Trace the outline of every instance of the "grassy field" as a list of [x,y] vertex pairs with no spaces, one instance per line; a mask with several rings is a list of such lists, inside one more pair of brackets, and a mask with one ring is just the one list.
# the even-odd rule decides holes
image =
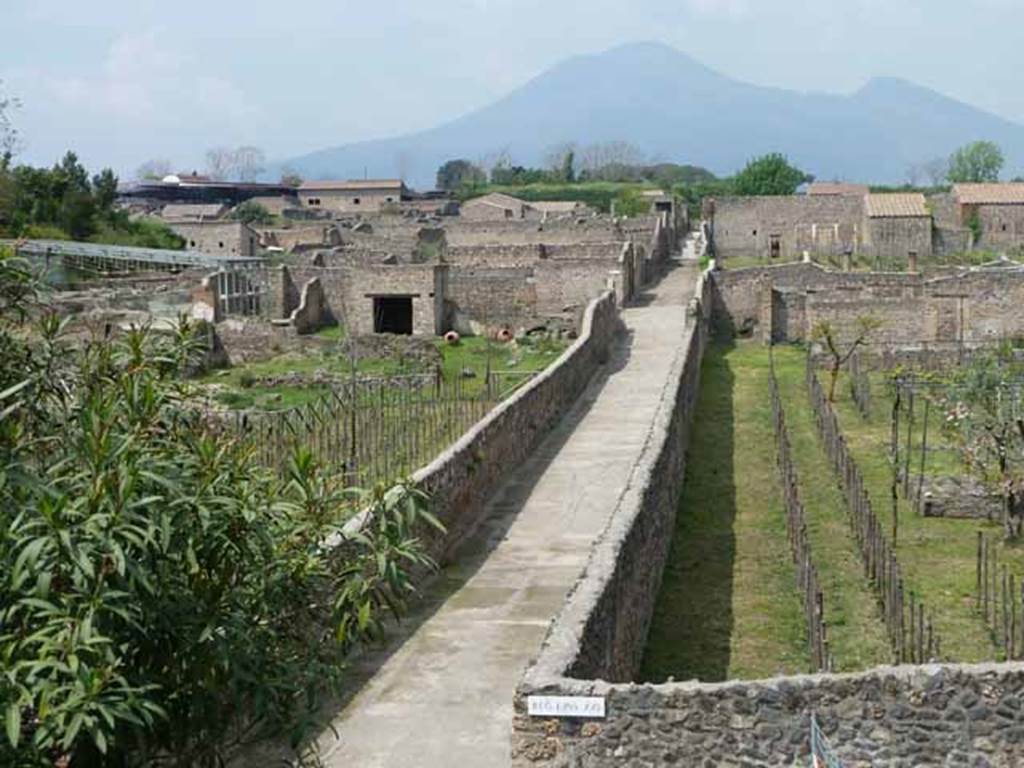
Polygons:
[[[901,498],[898,504],[898,522],[897,554],[909,587],[922,597],[928,610],[932,611],[941,640],[943,656],[958,661],[981,661],[999,657],[992,639],[974,609],[976,573],[976,534],[981,529],[998,543],[1000,562],[1009,563],[1016,574],[1024,573],[1024,550],[1021,546],[1001,543],[1001,525],[997,522],[919,517],[913,506]],[[854,407],[845,378],[837,388],[836,410],[850,449],[865,478],[875,511],[890,531],[893,517],[890,491],[892,471],[889,455],[891,398],[877,376],[873,382],[871,417],[865,421]],[[949,468],[949,454],[944,458],[929,457],[929,469],[934,472]],[[936,421],[932,421],[931,442],[939,438]]]
[[892,654],[876,598],[869,580],[865,577],[861,558],[850,530],[846,504],[829,461],[822,448],[808,398],[804,374],[804,353],[802,349],[781,347],[775,350],[776,371],[793,454],[800,485],[799,490],[805,510],[812,553],[823,593],[830,646],[838,671],[852,671],[892,662]]
[[700,394],[689,453],[684,490],[670,552],[646,650],[640,679],[652,681],[696,679],[715,681],[737,678],[754,678],[807,671],[810,664],[803,613],[797,593],[775,463],[766,349],[751,342],[732,347],[710,345],[703,364]]
[[[263,361],[249,363],[210,373],[200,383],[218,385],[217,401],[232,408],[282,409],[302,404],[321,397],[325,388],[308,384],[263,386],[258,383],[259,378],[292,375],[312,376],[319,370],[329,375],[343,377],[349,375],[351,364],[342,346],[330,344],[318,351],[285,353]],[[517,344],[502,344],[477,337],[469,337],[452,346],[439,339],[433,342],[440,353],[441,376],[448,382],[461,375],[465,371],[471,371],[473,376],[464,380],[467,395],[480,392],[485,385],[486,370],[526,374],[544,369],[568,347],[568,341],[547,338]],[[434,372],[434,367],[422,364],[413,364],[396,357],[361,359],[357,361],[357,376],[388,376]],[[320,336],[332,342],[343,340],[343,334],[339,329],[331,328],[320,332]]]

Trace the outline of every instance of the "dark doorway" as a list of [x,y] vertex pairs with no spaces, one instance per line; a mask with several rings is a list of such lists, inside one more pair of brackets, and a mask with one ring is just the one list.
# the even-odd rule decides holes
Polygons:
[[374,332],[379,333],[385,333],[411,335],[413,331],[413,321],[412,296],[386,296],[384,297],[374,297]]
[[781,236],[777,235],[769,235],[769,242],[770,258],[775,259],[779,258],[781,254]]

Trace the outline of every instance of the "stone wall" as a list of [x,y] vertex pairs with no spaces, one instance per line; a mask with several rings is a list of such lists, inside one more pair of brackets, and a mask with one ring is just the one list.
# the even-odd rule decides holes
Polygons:
[[[857,250],[862,240],[863,201],[859,197],[794,195],[790,196],[732,197],[717,198],[713,204],[712,240],[715,257],[724,261],[734,257],[777,258],[781,260],[796,260],[805,251],[815,254],[839,256],[846,249]],[[773,238],[778,242],[777,254],[772,251]]]
[[557,260],[589,260],[613,262],[617,259],[622,249],[623,240],[608,242],[593,242],[562,244],[496,244],[469,246],[448,246],[444,252],[444,258],[448,263],[471,266],[479,265],[494,266],[527,266],[544,259]]
[[864,241],[861,249],[863,253],[873,256],[907,258],[910,251],[914,251],[920,259],[933,254],[932,221],[930,217],[876,217],[865,219],[863,231]]
[[972,218],[976,217],[980,236],[975,244],[978,248],[1002,251],[1018,251],[1024,248],[1024,205],[979,205],[977,206],[964,206],[963,222],[966,226]]
[[602,243],[621,241],[625,239],[616,221],[609,217],[583,217],[556,220],[542,223],[531,221],[476,222],[459,219],[447,220],[444,225],[448,245],[456,247],[498,244],[518,245],[543,244],[547,245],[574,244],[589,242]]
[[306,334],[313,333],[328,323],[328,318],[324,293],[322,283],[318,277],[314,277],[303,286],[300,296],[299,304],[290,316],[290,322],[298,334]]
[[798,676],[757,681],[736,681],[718,684],[672,683],[657,685],[619,685],[596,681],[567,680],[544,687],[547,694],[603,696],[606,700],[606,718],[587,722],[528,720],[521,713],[523,689],[517,699],[517,730],[514,736],[514,765],[587,766],[773,766],[808,765],[809,718],[812,711],[844,766],[862,768],[873,766],[1017,766],[1024,760],[1024,664],[881,667],[862,674]]
[[257,253],[258,234],[243,222],[211,221],[203,222],[170,222],[167,226],[186,241],[186,249],[215,255],[250,257]]
[[[1024,300],[1024,268],[965,268],[956,272],[935,277],[905,273],[849,273],[828,271],[816,265],[802,263],[767,267],[714,272],[716,328],[730,334],[757,327],[776,341],[807,341],[813,328],[823,320],[832,323],[842,335],[849,332],[858,318],[869,314],[883,323],[873,337],[876,343],[890,347],[921,344],[969,347],[1024,336],[1024,316],[1018,310]],[[773,293],[770,301],[765,301],[766,291]]]
[[533,267],[504,266],[498,267],[450,266],[447,299],[451,313],[449,317],[452,327],[460,333],[478,335],[487,327],[506,326],[516,328],[537,318],[537,291]]
[[[812,712],[846,766],[1013,766],[1024,761],[1024,664],[880,667],[860,674],[802,675],[775,679],[718,683],[672,682],[657,685],[629,683],[637,673],[671,535],[685,464],[690,422],[697,395],[700,361],[717,289],[706,275],[698,289],[674,369],[674,386],[663,397],[649,442],[584,572],[552,626],[537,659],[526,672],[514,696],[512,765],[600,768],[604,766],[784,766],[808,762],[810,716]],[[528,699],[534,695],[602,698],[605,716],[587,719],[528,715]]]
[[[430,552],[444,564],[448,561],[460,543],[479,524],[486,503],[508,472],[526,458],[547,433],[568,410],[608,360],[611,347],[622,332],[622,322],[612,294],[606,293],[590,303],[586,309],[578,338],[558,359],[509,398],[498,405],[432,462],[414,474],[413,481],[430,494],[433,513],[446,525],[445,535],[428,538]],[[364,521],[356,519],[351,525],[355,527]]]

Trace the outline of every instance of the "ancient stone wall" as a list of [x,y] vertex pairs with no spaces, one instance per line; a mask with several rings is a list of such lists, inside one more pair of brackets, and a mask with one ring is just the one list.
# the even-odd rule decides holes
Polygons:
[[[798,264],[714,272],[716,328],[730,334],[770,327],[770,337],[776,341],[807,341],[814,326],[827,320],[843,335],[850,333],[859,317],[873,316],[882,322],[873,339],[884,346],[921,345],[975,346],[1024,335],[1024,316],[1016,309],[1024,299],[1024,270],[1016,268],[966,269],[936,277],[904,273],[848,273],[825,270],[814,264]],[[766,290],[776,293],[770,302],[764,302]]]
[[965,206],[964,219],[965,225],[976,216],[979,237],[975,244],[978,248],[1002,251],[1017,251],[1024,248],[1024,205],[980,205],[976,206]]
[[257,253],[258,234],[243,222],[217,221],[206,221],[202,222],[170,222],[167,226],[186,241],[186,250],[192,250],[215,255],[250,257]]
[[517,729],[514,735],[514,765],[584,766],[657,765],[708,766],[732,765],[785,766],[808,763],[809,723],[811,711],[845,767],[862,768],[873,766],[1017,766],[1024,760],[1024,663],[1007,664],[882,667],[861,674],[797,676],[765,680],[704,684],[695,682],[637,686],[571,679],[545,687],[545,694],[605,696],[606,718],[584,722],[528,720],[521,713],[523,689],[517,699]]
[[298,334],[308,334],[316,331],[325,325],[329,321],[322,283],[318,277],[314,277],[305,284],[301,291],[299,304],[290,316],[290,322]]
[[[858,250],[863,239],[862,233],[863,201],[858,197],[793,195],[789,196],[736,197],[719,198],[714,201],[714,215],[712,229],[713,247],[716,258],[726,261],[732,257],[754,257],[790,260],[798,258],[805,251],[815,254],[839,256],[847,249]],[[777,249],[773,248],[772,242],[777,242]]]
[[930,217],[877,217],[865,219],[863,227],[864,239],[861,248],[862,253],[873,256],[906,258],[911,250],[921,259],[933,254],[932,221]]
[[533,221],[476,222],[468,221],[459,218],[445,221],[444,227],[449,247],[489,245],[493,244],[524,245],[543,244],[547,245],[584,243],[588,242],[605,243],[625,240],[621,230],[615,220],[608,217],[588,217],[563,219],[541,223]]
[[444,252],[444,258],[448,263],[461,265],[516,266],[528,266],[542,259],[559,260],[588,260],[614,262],[620,254],[623,240],[609,242],[593,242],[562,244],[496,244],[473,246],[449,246]]
[[622,322],[612,294],[606,293],[588,304],[578,338],[558,359],[509,398],[498,405],[431,463],[414,474],[413,481],[430,494],[433,512],[446,526],[445,535],[432,537],[428,542],[431,553],[443,563],[449,559],[459,544],[480,522],[486,503],[507,473],[526,458],[548,431],[566,412],[607,361],[612,346],[622,331]]
[[453,328],[463,334],[479,334],[487,327],[507,326],[514,328],[531,321],[537,317],[537,300],[536,281],[533,268],[514,266],[460,266],[450,266],[447,299],[453,314],[450,318]]

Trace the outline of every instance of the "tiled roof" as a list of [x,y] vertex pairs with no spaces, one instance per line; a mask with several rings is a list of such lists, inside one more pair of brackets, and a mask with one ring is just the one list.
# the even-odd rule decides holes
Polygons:
[[889,193],[885,194],[870,194],[866,196],[866,215],[871,218],[892,217],[926,217],[930,215],[924,195],[920,193]]
[[513,209],[518,209],[524,205],[524,201],[511,195],[507,195],[502,193],[494,192],[474,199],[468,200],[463,204],[463,208],[472,204],[482,204]]
[[161,216],[166,219],[212,219],[220,217],[226,211],[226,206],[219,204],[172,204],[165,205],[161,211]]
[[299,187],[299,191],[347,191],[385,189],[399,190],[404,186],[402,180],[321,180],[319,181],[304,181]]
[[864,185],[841,182],[814,182],[808,186],[807,195],[827,195],[840,196],[861,197],[868,194],[869,190],[868,186]]
[[953,190],[954,196],[960,204],[970,205],[989,204],[1024,204],[1024,183],[966,183],[954,185]]

